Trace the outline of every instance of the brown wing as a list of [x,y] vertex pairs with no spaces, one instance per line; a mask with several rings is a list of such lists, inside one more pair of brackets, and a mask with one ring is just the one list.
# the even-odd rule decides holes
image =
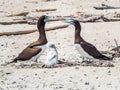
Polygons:
[[89,43],[85,42],[84,43],[80,43],[82,48],[90,55],[94,57],[94,58],[98,58],[101,54],[100,53],[97,49],[96,47]]
[[41,43],[40,41],[36,41],[32,43],[28,46],[31,48],[35,47],[33,46],[39,46],[37,45],[41,46],[39,45],[44,45],[48,42],[46,41]]
[[35,47],[33,46],[43,45],[38,41],[32,43],[27,47],[31,48]]
[[22,60],[27,60],[31,59],[31,58],[39,53],[42,49],[35,48],[31,48],[35,45],[39,45],[39,42],[34,42],[32,43],[27,47],[19,54],[18,58]]

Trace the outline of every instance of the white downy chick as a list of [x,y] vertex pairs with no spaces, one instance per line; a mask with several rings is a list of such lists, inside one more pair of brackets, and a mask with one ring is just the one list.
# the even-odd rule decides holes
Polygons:
[[51,67],[55,66],[58,62],[58,53],[54,43],[50,42],[47,44],[47,46],[50,50],[47,54],[46,59],[44,65],[45,63],[45,67]]

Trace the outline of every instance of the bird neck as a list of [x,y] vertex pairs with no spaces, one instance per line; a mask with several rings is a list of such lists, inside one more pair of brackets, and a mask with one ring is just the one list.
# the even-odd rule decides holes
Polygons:
[[81,26],[79,25],[75,27],[75,42],[73,43],[77,44],[83,41],[84,41],[80,34],[81,32]]
[[47,40],[45,30],[45,23],[38,23],[37,28],[38,26],[39,36],[38,41],[42,44],[46,44],[47,42]]

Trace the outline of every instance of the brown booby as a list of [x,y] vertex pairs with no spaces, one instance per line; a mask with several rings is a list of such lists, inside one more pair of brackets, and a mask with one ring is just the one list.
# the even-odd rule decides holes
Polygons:
[[77,49],[83,58],[84,59],[85,58],[89,59],[93,59],[108,60],[112,60],[112,58],[106,56],[101,54],[94,45],[91,44],[87,42],[82,38],[80,34],[81,30],[81,26],[79,22],[79,21],[72,19],[68,19],[70,20],[65,20],[66,23],[70,23],[70,24],[74,25],[75,29],[75,40],[74,41],[76,49]]
[[[23,50],[18,56],[19,57],[17,57],[11,62],[23,61],[28,60],[32,58],[34,58],[36,61],[37,62],[38,57],[43,53],[46,47],[47,41],[48,43],[46,36],[45,29],[45,25],[48,20],[49,17],[44,15],[42,16],[38,19],[37,26],[39,32],[39,36],[38,40],[32,43]],[[39,44],[40,48],[34,48],[34,46],[38,46]]]

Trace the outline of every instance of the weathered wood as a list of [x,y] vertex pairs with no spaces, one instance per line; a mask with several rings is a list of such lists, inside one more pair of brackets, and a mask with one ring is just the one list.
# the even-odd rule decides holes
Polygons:
[[96,7],[96,6],[92,8],[96,8],[94,9],[99,10],[110,9],[120,9],[120,7],[115,7],[103,4],[102,3],[100,7]]
[[38,3],[38,1],[31,1],[30,2],[29,0],[24,2],[28,3]]
[[[4,32],[0,33],[0,36],[7,35],[5,36],[16,35],[20,35],[32,33],[38,31],[36,30],[28,30],[26,31],[22,31],[10,32]],[[45,29],[46,31],[57,30],[55,29],[65,28],[69,26],[70,25],[58,25],[60,26],[50,27]]]
[[91,17],[87,19],[81,20],[79,21],[84,23],[89,22],[96,22],[101,20],[105,22],[118,21],[120,21],[120,18],[108,18],[101,15],[102,16],[95,17]]
[[111,18],[103,17],[102,15],[101,19],[106,22],[115,21],[120,21],[120,18]]
[[39,12],[43,12],[52,11],[56,11],[58,9],[37,9],[34,11]]
[[84,23],[88,22],[96,22],[96,21],[101,19],[101,16],[97,17],[92,17],[82,20],[79,21]]
[[0,36],[7,35],[5,36],[15,35],[19,35],[32,33],[38,30],[28,30],[26,31],[21,31],[9,32],[4,32],[0,33]]
[[8,17],[19,16],[25,16],[30,12],[23,12],[14,14],[9,15],[5,15]]
[[[98,15],[100,16],[92,16],[88,18],[87,19],[83,17],[84,18],[80,19],[77,17],[73,17],[69,16],[65,17],[60,17],[53,19],[52,19],[47,22],[58,21],[62,21],[66,19],[67,18],[72,19],[76,19],[81,22],[85,23],[86,22],[97,22],[98,20],[102,20],[106,22],[115,21],[120,21],[120,18],[109,18],[102,15]],[[39,18],[37,17],[31,19],[36,20]]]
[[120,53],[120,46],[118,46],[114,48],[110,51],[118,51],[116,52]]
[[[22,24],[26,23],[32,25],[38,24],[37,23],[37,19],[35,18],[33,18],[29,20],[23,20],[19,21],[21,20],[17,21],[12,21],[4,22],[0,22],[1,25],[5,25],[18,24]],[[56,19],[50,20],[47,22],[57,21],[61,21],[65,19],[60,18],[62,19]]]
[[0,24],[5,25],[18,24],[23,24],[28,22],[24,20],[20,20],[22,21],[17,21],[5,22],[0,22]]
[[[95,17],[90,17],[86,19],[82,19],[82,20],[77,18],[73,18],[71,19],[76,19],[81,22],[85,23],[90,22],[97,22],[101,20],[105,22],[118,21],[120,21],[120,18],[109,18],[102,16],[99,16]],[[27,20],[23,20],[19,21],[21,20],[17,21],[13,21],[5,22],[0,22],[0,24],[5,25],[18,24],[25,24],[23,23],[31,24],[35,25],[37,22],[37,18],[39,17],[32,18],[34,17],[27,19],[28,18],[23,18]],[[49,22],[56,21],[62,21],[66,19],[64,18],[55,18],[57,19],[53,19],[49,20]],[[70,18],[71,18],[71,17],[70,16]]]

